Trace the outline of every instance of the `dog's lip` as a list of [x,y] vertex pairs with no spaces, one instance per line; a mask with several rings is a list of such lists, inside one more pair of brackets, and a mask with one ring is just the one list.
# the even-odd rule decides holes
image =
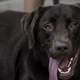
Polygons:
[[73,60],[73,56],[71,59],[66,61],[64,64],[65,65],[62,65],[63,63],[58,66],[59,78],[63,79],[64,77],[66,79],[72,76],[73,75],[72,72],[73,74],[72,70]]
[[64,79],[69,78],[72,76],[73,76],[74,70],[76,66],[79,54],[80,50],[80,49],[77,49],[77,51],[75,55],[76,56],[74,56],[70,58],[66,57],[65,59],[65,56],[63,60],[65,61],[60,61],[58,68],[59,76],[61,78],[66,78]]
[[67,73],[68,70],[70,70],[70,68],[73,62],[73,58],[74,57],[70,58],[70,60],[66,57],[67,58],[62,61],[61,62],[59,65],[59,72],[63,73]]

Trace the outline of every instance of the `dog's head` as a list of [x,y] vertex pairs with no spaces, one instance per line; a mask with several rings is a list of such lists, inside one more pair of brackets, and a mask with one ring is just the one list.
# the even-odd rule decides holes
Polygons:
[[[80,41],[80,32],[79,34],[80,28],[80,12],[78,7],[69,5],[58,5],[56,6],[44,8],[41,8],[37,13],[36,15],[31,17],[31,19],[29,16],[29,20],[28,23],[29,21],[28,25],[30,26],[24,26],[25,28],[26,33],[28,34],[29,40],[29,44],[30,48],[34,47],[36,46],[41,52],[46,53],[47,57],[48,55],[49,61],[49,74],[50,80],[57,80],[57,74],[56,76],[57,73],[59,77],[58,78],[65,79],[70,79],[74,74],[77,63],[80,50],[79,48],[80,46],[79,39]],[[30,20],[32,22],[29,22]]]

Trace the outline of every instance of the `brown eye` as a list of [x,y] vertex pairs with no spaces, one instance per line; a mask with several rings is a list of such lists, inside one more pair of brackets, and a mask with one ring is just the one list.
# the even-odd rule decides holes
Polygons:
[[75,27],[74,25],[70,25],[69,27],[70,31],[73,31]]
[[72,31],[79,25],[75,22],[74,22],[72,23],[71,23],[69,27],[70,31]]
[[53,30],[54,28],[52,24],[46,24],[43,26],[43,30],[47,31],[48,32],[54,31]]

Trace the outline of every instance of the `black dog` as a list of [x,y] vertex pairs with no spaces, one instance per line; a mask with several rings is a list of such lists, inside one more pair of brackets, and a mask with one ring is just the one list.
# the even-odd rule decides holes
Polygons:
[[[80,48],[79,50],[80,44],[79,42],[80,38],[79,30],[80,28],[80,10],[78,7],[70,5],[58,5],[50,7],[42,8],[41,8],[35,12],[27,16],[27,15],[22,18],[22,16],[25,14],[19,13],[21,14],[13,13],[6,13],[1,14],[0,23],[1,21],[0,28],[0,80],[80,80],[80,63],[79,59]],[[9,15],[13,14],[12,16]],[[4,14],[6,14],[5,17]],[[21,19],[21,23],[20,21]]]

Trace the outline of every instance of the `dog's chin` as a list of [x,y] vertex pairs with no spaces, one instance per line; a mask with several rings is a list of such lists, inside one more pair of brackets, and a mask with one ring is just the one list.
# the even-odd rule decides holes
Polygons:
[[[71,55],[71,57],[68,56],[66,56],[61,59],[59,59],[58,60],[53,58],[53,57],[52,60],[49,60],[50,62],[49,62],[49,73],[50,73],[50,76],[49,77],[50,77],[50,80],[54,80],[55,79],[55,80],[58,80],[58,78],[62,80],[69,80],[74,75],[75,69],[76,68],[77,62],[78,61],[78,57],[80,52],[80,50],[78,49],[76,50],[75,55],[73,56],[73,54]],[[57,76],[55,77],[55,75]],[[50,65],[50,64],[52,64]],[[51,75],[53,75],[51,76]],[[53,68],[54,68],[54,69]],[[54,76],[54,77],[53,76]],[[54,78],[54,79],[53,78]],[[56,79],[55,78],[56,78]]]
[[74,56],[70,57],[71,58],[67,57],[64,57],[64,59],[60,61],[59,65],[58,66],[58,78],[65,80],[67,80],[71,78],[74,74],[76,65],[77,65],[78,58],[80,50],[78,48]]

